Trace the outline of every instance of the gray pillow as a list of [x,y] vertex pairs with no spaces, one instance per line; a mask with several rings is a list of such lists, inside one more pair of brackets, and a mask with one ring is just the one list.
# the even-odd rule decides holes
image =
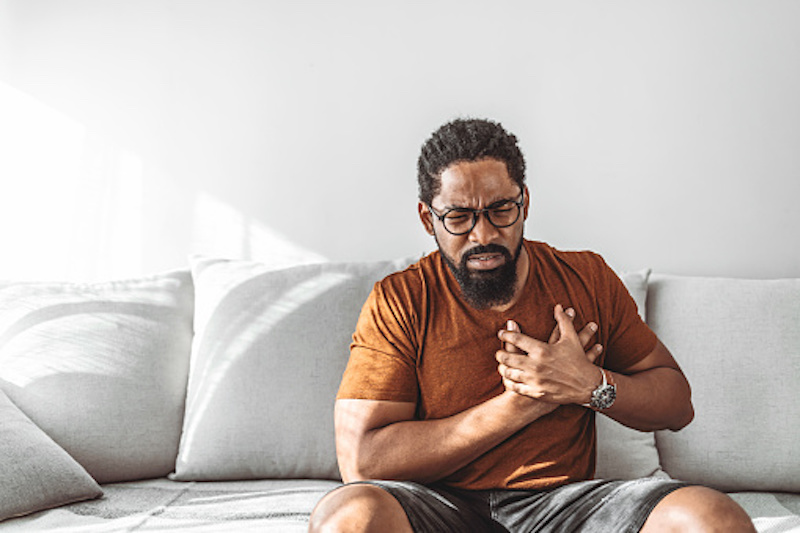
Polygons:
[[102,493],[101,489],[85,470],[14,405],[0,389],[0,520],[23,515],[78,501],[99,497]]

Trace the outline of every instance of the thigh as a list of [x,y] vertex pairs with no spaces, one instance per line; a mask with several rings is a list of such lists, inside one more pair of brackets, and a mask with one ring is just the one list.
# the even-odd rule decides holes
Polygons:
[[686,485],[675,481],[647,478],[629,481],[617,481],[597,480],[575,483],[547,491],[493,491],[491,503],[492,517],[510,531],[523,533],[528,532],[559,532],[568,531],[595,532],[638,532],[655,506],[667,495]]
[[393,496],[403,507],[415,533],[494,533],[498,532],[507,533],[505,528],[491,520],[489,513],[488,493],[481,491],[464,491],[445,487],[440,485],[428,486],[412,482],[382,481],[360,482],[380,487]]

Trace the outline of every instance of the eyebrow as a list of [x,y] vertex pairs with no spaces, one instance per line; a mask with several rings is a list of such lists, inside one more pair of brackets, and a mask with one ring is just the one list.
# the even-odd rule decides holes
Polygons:
[[[523,193],[521,193],[516,196],[511,198],[500,199],[487,205],[485,209],[491,209],[499,206],[505,203],[512,202],[516,202],[516,197],[520,196]],[[457,210],[466,211],[476,211],[476,209],[460,206],[453,205],[449,205],[444,207],[443,211]]]

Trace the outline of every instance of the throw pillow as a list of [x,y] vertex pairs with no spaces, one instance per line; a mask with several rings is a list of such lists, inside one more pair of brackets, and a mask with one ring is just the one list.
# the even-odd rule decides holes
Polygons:
[[14,405],[4,393],[0,390],[0,481],[0,521],[10,518],[78,501],[99,497],[102,493],[101,489],[85,470]]
[[[654,432],[642,432],[629,428],[606,416],[599,413],[596,417],[597,439],[597,463],[595,477],[605,479],[632,479],[651,476],[668,477],[661,468]],[[644,319],[650,269],[622,273],[620,277],[636,303],[640,316]]]
[[74,283],[0,283],[0,387],[24,413],[101,483],[165,476],[173,470],[180,436],[192,332],[193,293],[190,273],[186,270],[134,280],[84,284]]
[[408,265],[411,260],[364,263],[323,263],[276,270],[261,263],[207,258],[192,258],[192,269],[196,294],[195,330],[184,426],[174,479],[197,480],[272,478],[339,478],[334,441],[333,402],[348,358],[352,333],[362,306],[376,281]]
[[669,348],[684,371],[692,388],[695,420],[679,432],[657,431],[657,442],[664,469],[674,478],[707,484],[724,491],[755,491],[800,492],[800,406],[798,388],[800,377],[800,279],[756,280],[688,277],[660,275],[653,277],[648,302],[648,318],[653,328]]

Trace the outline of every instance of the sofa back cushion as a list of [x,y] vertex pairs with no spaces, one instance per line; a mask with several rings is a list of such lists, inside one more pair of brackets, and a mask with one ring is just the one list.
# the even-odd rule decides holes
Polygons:
[[0,387],[27,416],[101,483],[164,476],[173,470],[180,435],[192,334],[193,292],[190,272],[185,270],[136,280],[86,284],[68,283],[0,283]]
[[[632,479],[644,477],[668,477],[661,468],[654,432],[643,432],[626,427],[608,416],[598,413],[596,417],[597,441],[597,459],[595,477],[607,479]],[[640,271],[622,272],[620,277],[636,303],[638,311],[644,321],[646,317],[646,302],[650,269]]]
[[657,444],[665,471],[674,477],[691,482],[701,482],[726,491],[745,490],[800,491],[800,365],[800,280],[746,280],[684,277],[653,274],[647,304],[648,322],[670,350],[685,372],[692,388],[696,417],[690,425],[678,432],[657,432]]
[[197,257],[192,262],[196,299],[195,332],[184,426],[174,480],[207,480],[277,478],[338,478],[333,425],[334,400],[349,354],[349,347],[358,315],[375,282],[413,262],[410,258],[397,261],[303,265],[280,269],[254,262]]

